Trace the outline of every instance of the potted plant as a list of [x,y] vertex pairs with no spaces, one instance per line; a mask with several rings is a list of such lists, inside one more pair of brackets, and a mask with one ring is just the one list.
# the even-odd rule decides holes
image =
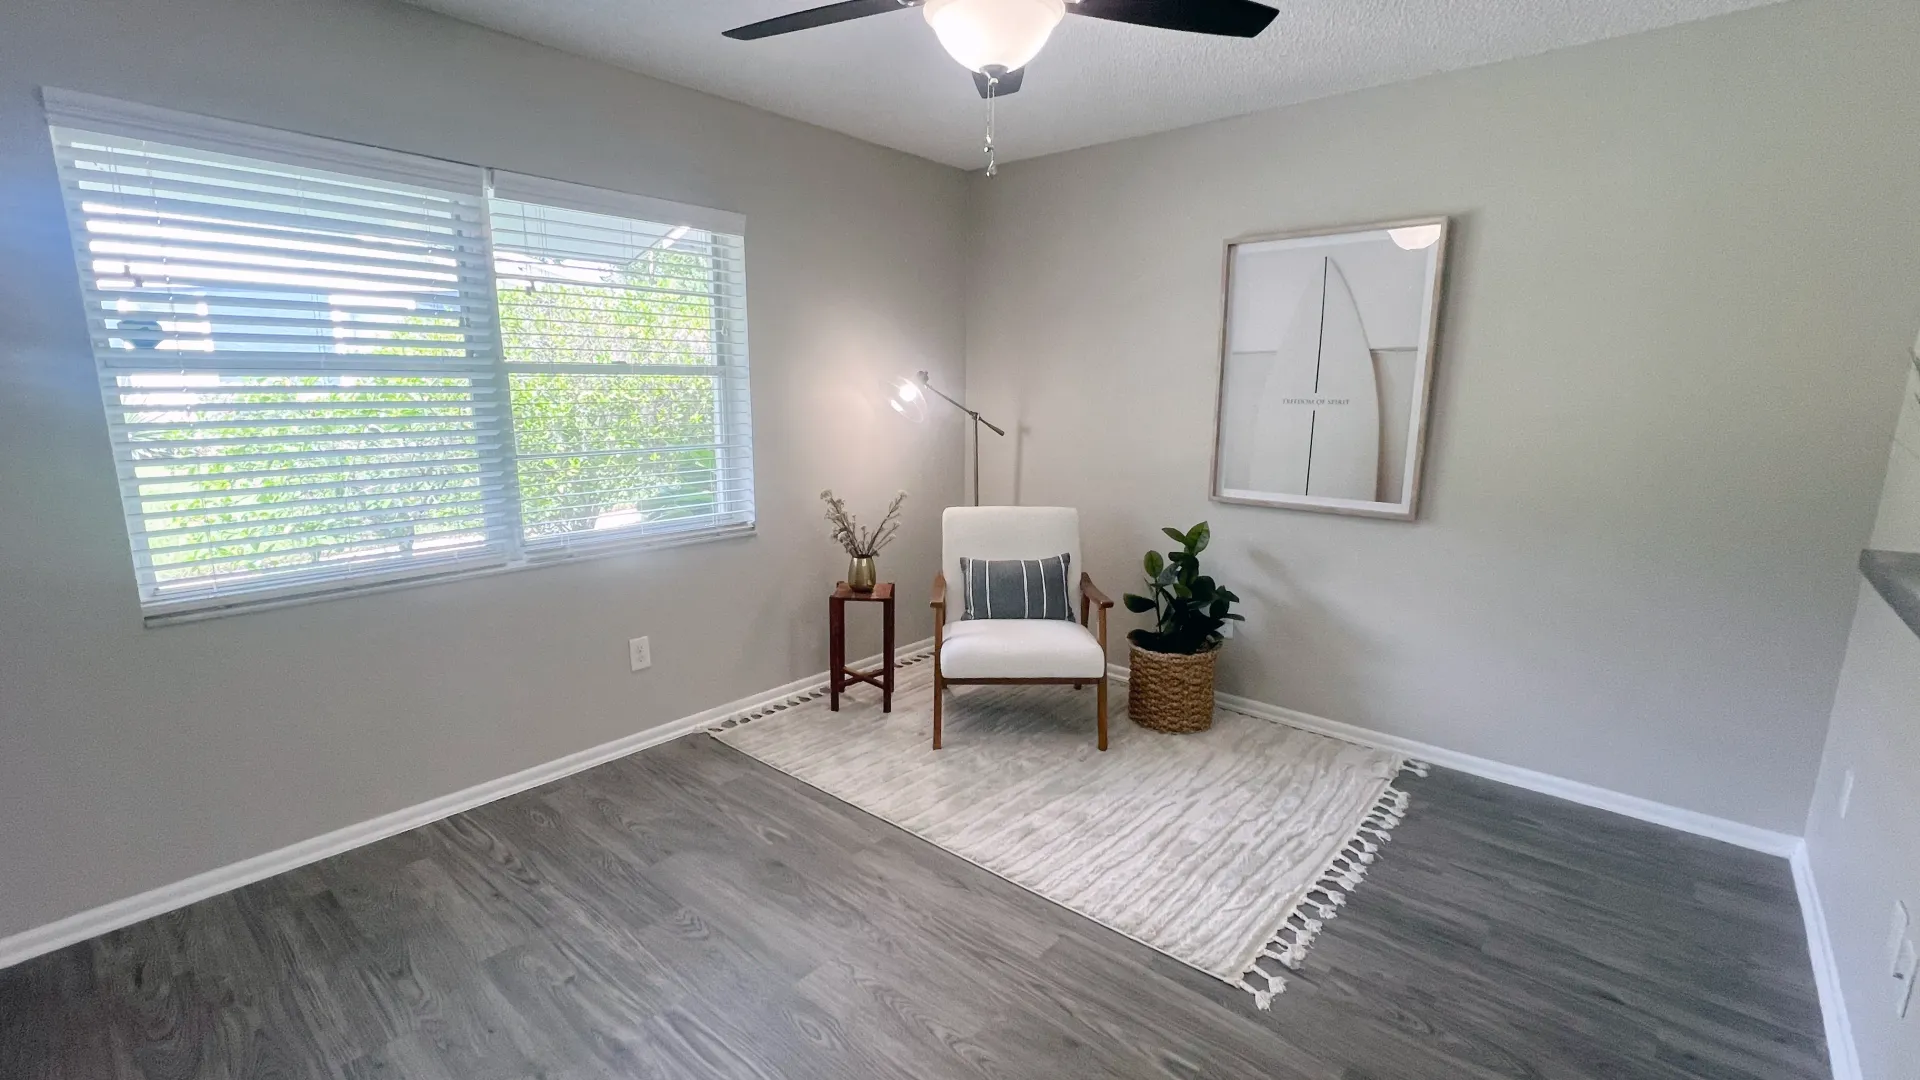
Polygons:
[[1130,631],[1130,671],[1127,712],[1135,722],[1150,729],[1172,733],[1202,732],[1212,726],[1215,662],[1225,622],[1243,620],[1229,609],[1240,597],[1201,573],[1198,556],[1210,542],[1210,527],[1204,520],[1185,532],[1169,527],[1162,530],[1181,547],[1166,552],[1148,551],[1143,561],[1149,594],[1125,594],[1124,601],[1128,611],[1155,614],[1155,627]]

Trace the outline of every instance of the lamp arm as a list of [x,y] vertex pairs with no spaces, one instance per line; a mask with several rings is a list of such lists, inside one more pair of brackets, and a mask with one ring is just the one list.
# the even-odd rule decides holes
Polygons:
[[993,431],[996,435],[1004,437],[1007,433],[1004,429],[984,418],[981,414],[936,388],[931,383],[926,372],[918,372],[919,381],[929,391],[968,415],[974,420]]

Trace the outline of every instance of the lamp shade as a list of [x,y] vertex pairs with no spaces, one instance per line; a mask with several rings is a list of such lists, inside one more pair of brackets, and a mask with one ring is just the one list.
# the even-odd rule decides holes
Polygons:
[[927,0],[923,8],[924,17],[947,52],[963,66],[978,72],[994,66],[1010,71],[1022,68],[1037,55],[1065,14],[1064,0]]
[[924,421],[927,411],[926,396],[919,384],[905,377],[900,377],[889,383],[888,403],[894,411],[916,423]]

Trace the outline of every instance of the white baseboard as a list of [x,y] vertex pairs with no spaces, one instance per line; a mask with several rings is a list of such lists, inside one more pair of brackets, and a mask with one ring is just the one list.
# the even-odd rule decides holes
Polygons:
[[1789,859],[1803,917],[1822,1015],[1833,1080],[1862,1080],[1863,1076],[1839,979],[1837,963],[1833,952],[1826,919],[1806,849],[1804,842],[1796,847]]
[[[0,940],[0,969],[70,945],[474,808],[703,729],[731,713],[748,710],[826,683],[827,675],[823,672],[459,791],[91,909]],[[933,645],[931,638],[896,648],[896,656],[907,656]],[[879,655],[853,664],[864,669],[880,662]]]
[[[1347,741],[1398,752],[1426,762],[1585,805],[1782,857],[1790,857],[1800,845],[1799,837],[1669,805],[1580,782],[1225,693],[1215,695],[1219,703],[1234,710]],[[1124,682],[1129,674],[1123,665],[1110,665],[1109,676]]]

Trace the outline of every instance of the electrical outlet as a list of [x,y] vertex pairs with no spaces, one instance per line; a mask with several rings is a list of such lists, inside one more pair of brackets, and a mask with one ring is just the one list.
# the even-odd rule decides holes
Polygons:
[[651,666],[650,642],[648,637],[644,636],[630,639],[629,645],[631,670],[635,672],[645,670]]
[[1232,620],[1227,620],[1222,625],[1219,631],[1223,638],[1231,638],[1235,636],[1235,622]]
[[1855,775],[1853,769],[1847,769],[1844,774],[1843,781],[1838,799],[1838,816],[1843,819],[1847,817],[1849,810],[1855,782]]

